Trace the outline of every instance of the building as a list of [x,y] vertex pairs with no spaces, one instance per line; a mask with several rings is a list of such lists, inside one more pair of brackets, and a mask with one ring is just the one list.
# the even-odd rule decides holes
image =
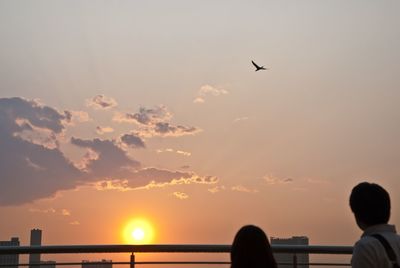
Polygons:
[[[30,245],[33,246],[41,246],[42,238],[42,230],[38,229],[33,229],[31,230],[30,241]],[[41,261],[40,258],[40,254],[30,254],[29,257],[29,268],[37,268]]]
[[[278,268],[288,268],[292,267],[305,268],[309,268],[309,253],[301,253],[297,254],[289,253],[275,253],[274,256],[278,264]],[[290,238],[271,238],[271,244],[274,245],[309,245],[309,241],[308,237],[304,236],[294,236]],[[299,264],[304,264],[300,265],[294,266],[294,260]]]
[[100,261],[90,261],[84,260],[83,259],[81,268],[112,268],[112,260],[104,260],[104,259]]
[[[12,254],[8,255],[0,255],[0,264],[2,268],[18,268],[19,262],[19,255],[17,254]],[[0,241],[0,246],[20,246],[19,238],[17,237],[12,237],[10,241]]]

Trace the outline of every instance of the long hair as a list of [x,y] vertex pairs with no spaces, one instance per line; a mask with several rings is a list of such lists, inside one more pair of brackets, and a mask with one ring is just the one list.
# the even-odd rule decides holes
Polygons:
[[277,266],[276,262],[273,256],[271,247],[267,237],[263,230],[256,226],[252,225],[246,225],[239,230],[234,239],[231,250],[231,268],[276,268]]

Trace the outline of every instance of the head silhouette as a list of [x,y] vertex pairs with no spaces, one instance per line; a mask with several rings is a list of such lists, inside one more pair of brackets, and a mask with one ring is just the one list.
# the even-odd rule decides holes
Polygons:
[[272,254],[272,250],[267,237],[263,230],[256,226],[250,225],[246,225],[239,230],[235,237],[232,245],[231,254],[231,268],[270,268],[268,267],[277,268],[276,262]]
[[366,227],[378,224],[384,224],[388,223],[390,216],[390,198],[388,192],[383,188],[377,184],[373,183],[363,182],[353,187],[350,197],[350,205],[351,209],[355,216],[357,223],[361,229],[365,229]]

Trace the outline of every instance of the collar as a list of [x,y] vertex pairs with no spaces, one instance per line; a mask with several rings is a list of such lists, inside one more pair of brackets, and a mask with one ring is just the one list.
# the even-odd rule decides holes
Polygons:
[[394,225],[384,224],[377,224],[379,225],[374,225],[367,227],[364,231],[362,235],[362,237],[377,233],[387,232],[392,233],[396,233],[396,229]]

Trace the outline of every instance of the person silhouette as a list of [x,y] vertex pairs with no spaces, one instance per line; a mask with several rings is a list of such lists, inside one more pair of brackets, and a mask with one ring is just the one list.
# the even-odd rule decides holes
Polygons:
[[379,185],[374,183],[362,182],[355,186],[352,190],[349,201],[351,209],[354,214],[357,225],[363,232],[361,237],[354,246],[351,264],[353,268],[377,268],[400,267],[399,263],[400,259],[400,237],[396,232],[395,226],[388,224],[390,216],[390,197],[387,191]]
[[246,225],[241,228],[236,234],[232,245],[231,252],[231,268],[276,268],[277,266],[270,244],[266,235],[262,229],[256,226],[252,225]]

